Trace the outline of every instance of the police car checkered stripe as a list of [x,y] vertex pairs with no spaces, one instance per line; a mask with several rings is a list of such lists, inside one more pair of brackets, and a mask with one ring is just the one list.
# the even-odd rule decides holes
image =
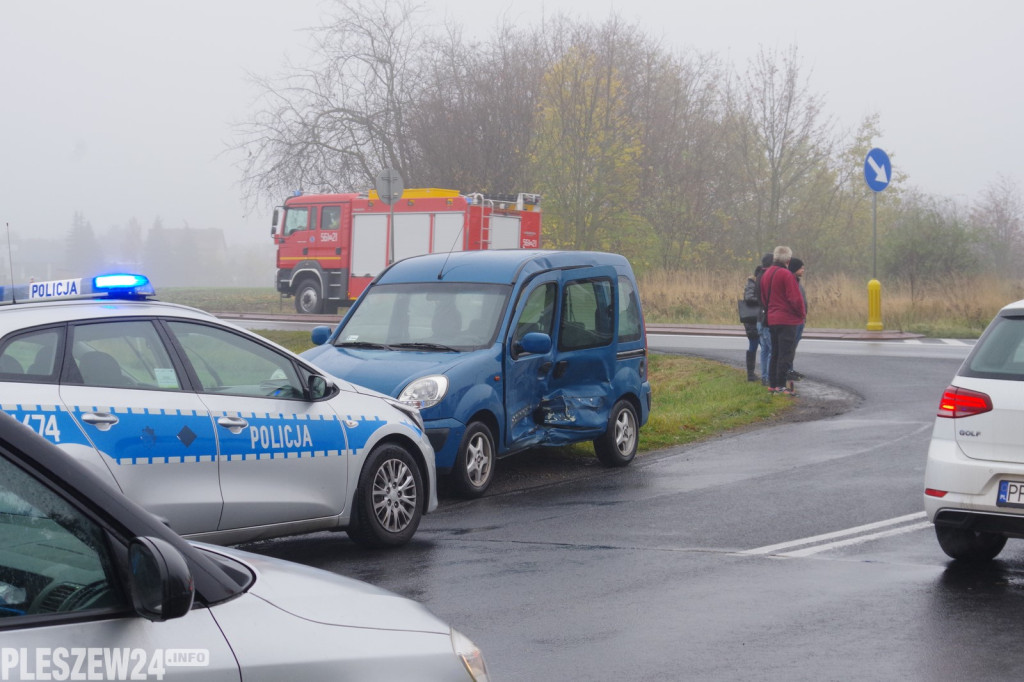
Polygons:
[[[3,403],[0,408],[59,445],[78,444],[96,448],[119,464],[159,463],[174,464],[178,463],[260,461],[280,459],[308,459],[340,456],[345,453],[342,427],[348,440],[348,449],[356,456],[364,455],[367,444],[377,430],[388,423],[381,416],[349,415],[342,419],[330,414],[291,414],[264,412],[209,412],[191,409],[137,408],[90,405],[73,406],[74,415],[80,420],[82,414],[100,412],[117,416],[120,422],[111,429],[118,443],[123,443],[126,433],[139,433],[139,441],[129,440],[135,452],[111,452],[112,448],[104,447],[105,432],[87,428],[91,441],[65,410],[58,405]],[[214,423],[222,417],[243,419],[250,423],[237,434],[229,434],[225,428],[216,427],[221,453],[216,455],[217,443],[212,436],[201,436],[189,428],[186,421],[173,437],[166,428],[161,428],[159,437],[149,418],[202,420],[195,429],[207,432],[206,423],[212,417]],[[210,443],[203,452],[167,453],[171,449],[191,447],[193,442]],[[340,448],[319,448],[315,446],[338,439]]]

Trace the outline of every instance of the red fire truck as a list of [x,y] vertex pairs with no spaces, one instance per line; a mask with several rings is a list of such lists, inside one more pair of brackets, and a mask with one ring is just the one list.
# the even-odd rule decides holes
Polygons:
[[388,265],[392,250],[395,261],[414,255],[436,252],[514,248],[539,248],[541,223],[540,194],[486,196],[479,194],[463,195],[453,189],[409,189],[391,206],[380,200],[375,190],[367,193],[300,195],[290,197],[274,213],[272,234],[277,247],[277,290],[283,297],[294,296],[296,310],[301,313],[337,312],[338,307],[353,302],[374,277]]

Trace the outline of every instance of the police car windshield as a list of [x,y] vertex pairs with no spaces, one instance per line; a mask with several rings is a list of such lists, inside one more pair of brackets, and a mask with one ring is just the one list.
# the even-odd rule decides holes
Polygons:
[[375,344],[412,351],[421,350],[468,350],[490,346],[494,341],[507,298],[511,290],[510,286],[473,283],[436,283],[377,285],[370,289],[347,321],[334,344],[341,346]]

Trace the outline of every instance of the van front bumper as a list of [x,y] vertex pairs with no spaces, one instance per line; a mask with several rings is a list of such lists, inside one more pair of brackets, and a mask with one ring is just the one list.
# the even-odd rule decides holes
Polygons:
[[459,446],[466,430],[466,425],[454,419],[442,419],[425,421],[425,430],[427,437],[435,452],[435,465],[439,473],[446,474],[450,472],[455,462]]

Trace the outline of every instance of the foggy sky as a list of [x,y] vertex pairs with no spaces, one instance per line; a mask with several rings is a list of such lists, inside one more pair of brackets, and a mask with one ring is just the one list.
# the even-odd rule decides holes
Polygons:
[[[318,24],[330,0],[3,0],[0,4],[0,225],[8,223],[13,234],[64,236],[77,210],[99,231],[135,218],[147,229],[158,216],[166,227],[223,228],[228,239],[269,243],[270,210],[266,206],[247,214],[242,205],[234,159],[223,152],[232,140],[231,123],[248,118],[255,93],[245,73],[279,74],[287,58],[302,65],[309,36],[301,30]],[[874,142],[888,152],[897,171],[923,192],[971,201],[1000,174],[1024,184],[1024,137],[1017,128],[1024,101],[1022,82],[1024,3],[1002,0],[863,3],[830,3],[817,0],[719,0],[714,3],[661,0],[517,0],[492,4],[469,0],[424,3],[435,17],[451,16],[471,34],[484,40],[502,12],[518,23],[529,24],[557,11],[600,23],[614,10],[626,21],[636,21],[667,48],[712,51],[740,69],[761,45],[782,50],[796,44],[813,86],[841,128],[851,130],[867,113],[878,112],[884,136]]]

